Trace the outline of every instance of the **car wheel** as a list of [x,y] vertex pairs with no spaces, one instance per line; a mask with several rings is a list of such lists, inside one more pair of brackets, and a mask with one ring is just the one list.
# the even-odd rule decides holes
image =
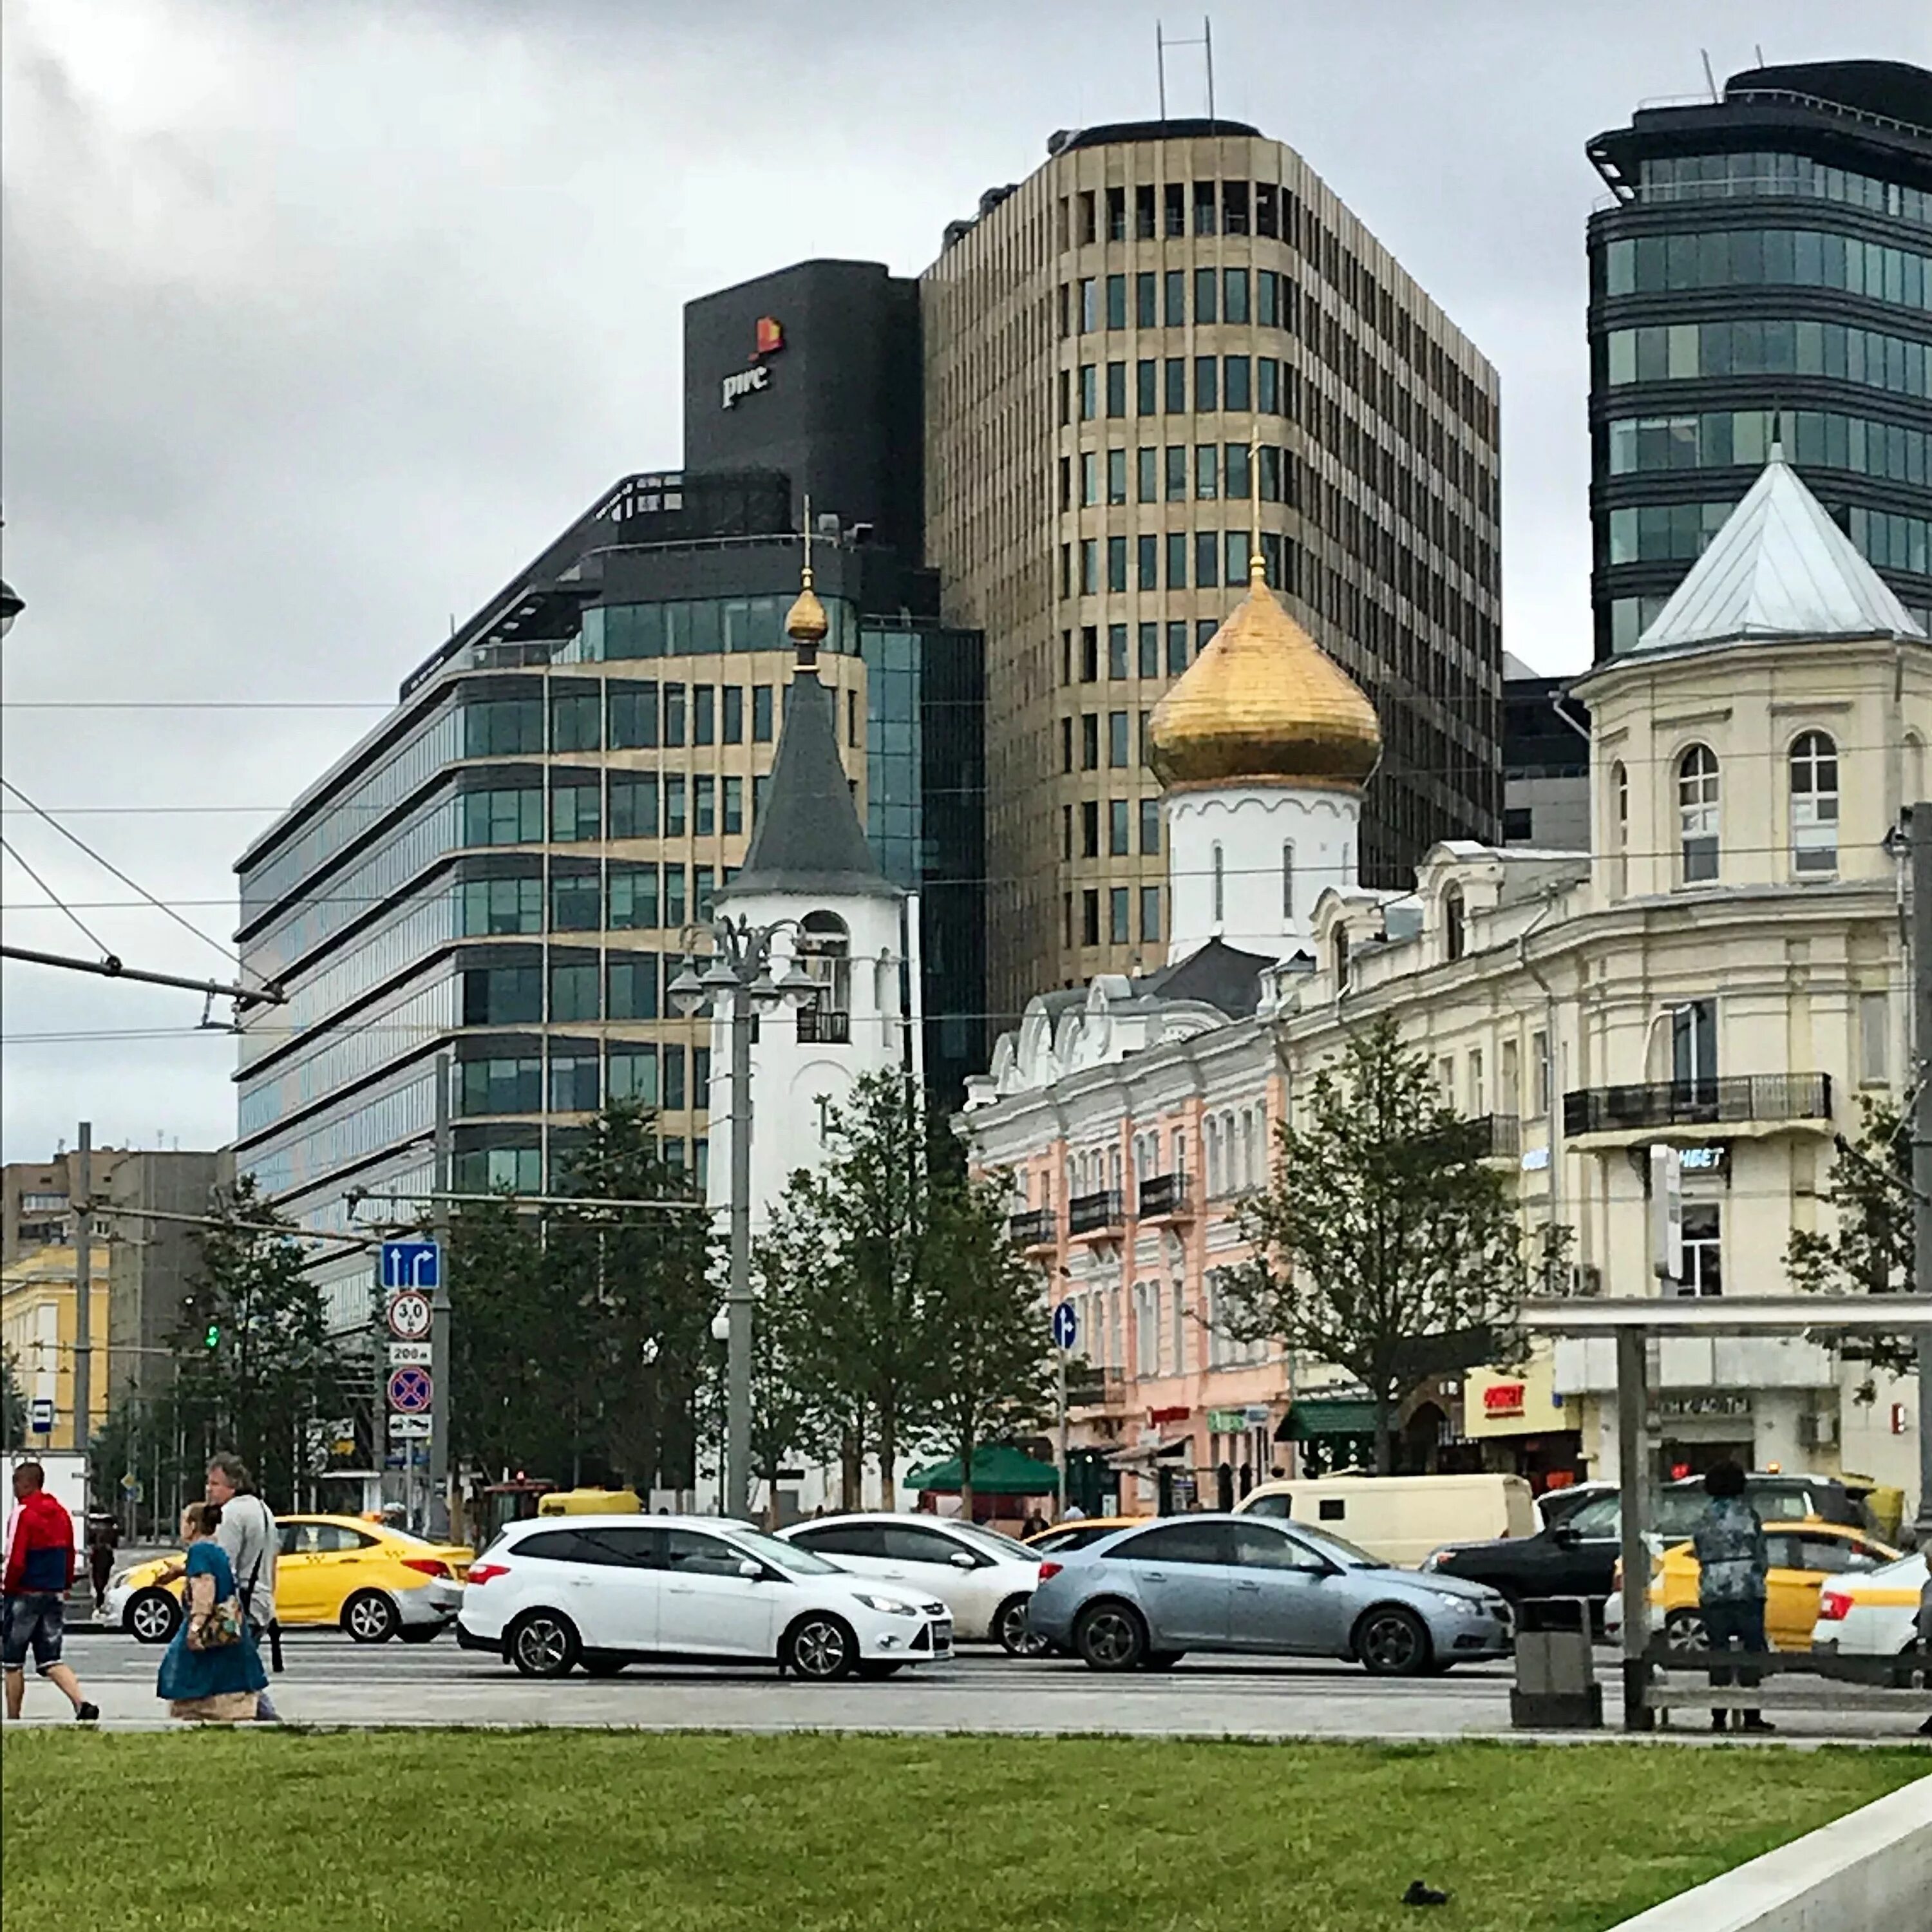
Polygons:
[[582,1666],[588,1676],[596,1678],[613,1678],[624,1670],[628,1660],[626,1657],[605,1653],[592,1653],[584,1655],[582,1659]]
[[1678,1652],[1704,1651],[1710,1647],[1700,1612],[1687,1608],[1671,1612],[1666,1618],[1664,1634],[1669,1649]]
[[843,1619],[828,1613],[812,1612],[800,1619],[788,1631],[781,1648],[780,1660],[802,1678],[815,1682],[836,1682],[850,1675],[858,1663],[856,1641],[853,1631]]
[[1147,1628],[1139,1613],[1128,1604],[1114,1600],[1105,1600],[1086,1606],[1076,1621],[1073,1634],[1076,1651],[1090,1669],[1105,1672],[1123,1671],[1137,1666],[1148,1651]]
[[1026,1625],[1028,1600],[1026,1595],[1016,1594],[1000,1604],[992,1621],[992,1634],[1009,1656],[1027,1655],[1029,1640]]
[[546,1610],[526,1611],[511,1628],[506,1645],[510,1660],[521,1675],[539,1678],[560,1678],[568,1673],[580,1654],[580,1642],[574,1626],[561,1613]]
[[128,1604],[124,1616],[124,1628],[140,1642],[150,1645],[166,1643],[171,1640],[181,1618],[179,1606],[171,1595],[160,1588],[148,1588],[136,1592]]
[[1396,1605],[1384,1605],[1370,1610],[1357,1626],[1354,1642],[1357,1657],[1370,1675],[1390,1676],[1421,1675],[1427,1672],[1432,1660],[1432,1647],[1426,1628],[1412,1612]]
[[862,1660],[856,1665],[856,1674],[862,1679],[868,1681],[881,1681],[892,1677],[905,1667],[902,1661],[883,1660]]
[[1163,1672],[1171,1670],[1181,1661],[1184,1653],[1178,1651],[1149,1652],[1143,1658],[1143,1667],[1150,1670]]
[[387,1595],[374,1590],[356,1592],[344,1604],[340,1618],[341,1628],[358,1644],[374,1645],[385,1642],[397,1634],[400,1625],[400,1615]]

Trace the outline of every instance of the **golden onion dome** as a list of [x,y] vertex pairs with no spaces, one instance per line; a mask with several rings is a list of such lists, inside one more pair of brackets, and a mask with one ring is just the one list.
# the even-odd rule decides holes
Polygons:
[[1154,710],[1149,722],[1150,764],[1170,789],[1252,782],[1357,789],[1365,782],[1380,756],[1381,738],[1375,710],[1358,686],[1285,610],[1268,586],[1262,558],[1251,560],[1249,592]]
[[814,591],[811,567],[807,564],[802,572],[802,588],[788,611],[785,622],[786,634],[802,646],[815,648],[829,634],[829,621],[823,605]]

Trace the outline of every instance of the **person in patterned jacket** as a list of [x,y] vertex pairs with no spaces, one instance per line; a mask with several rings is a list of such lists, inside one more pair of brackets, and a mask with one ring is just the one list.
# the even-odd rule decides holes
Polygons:
[[[1693,1546],[1699,1563],[1700,1609],[1708,1648],[1718,1652],[1736,1648],[1748,1654],[1763,1654],[1769,1648],[1765,1628],[1768,1552],[1762,1522],[1747,1498],[1744,1474],[1736,1465],[1726,1460],[1714,1466],[1705,1478],[1710,1499],[1693,1534]],[[1759,1710],[1742,1712],[1741,1728],[1753,1732],[1772,1730]],[[1727,1687],[1734,1681],[1732,1669],[1718,1666],[1709,1672],[1712,1688]],[[1755,1688],[1761,1681],[1760,1672],[1741,1668],[1735,1680],[1744,1688]],[[1720,1731],[1726,1729],[1726,1712],[1713,1709],[1711,1728]]]

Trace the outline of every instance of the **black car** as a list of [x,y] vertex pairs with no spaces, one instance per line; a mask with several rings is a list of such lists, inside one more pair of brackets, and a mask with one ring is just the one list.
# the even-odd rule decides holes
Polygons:
[[[1562,1520],[1528,1537],[1449,1546],[1432,1553],[1422,1567],[1491,1586],[1515,1601],[1526,1598],[1583,1595],[1600,1604],[1608,1598],[1621,1548],[1621,1498],[1613,1490],[1592,1497]],[[1746,1494],[1762,1520],[1796,1522],[1808,1518],[1858,1526],[1863,1520],[1853,1494],[1835,1479],[1763,1474],[1747,1476]],[[1664,1485],[1657,1493],[1653,1534],[1659,1547],[1682,1541],[1692,1534],[1709,1498],[1700,1478]]]

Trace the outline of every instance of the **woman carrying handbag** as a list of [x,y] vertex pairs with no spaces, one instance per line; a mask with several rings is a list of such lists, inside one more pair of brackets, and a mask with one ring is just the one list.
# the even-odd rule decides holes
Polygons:
[[171,1716],[191,1721],[229,1723],[251,1720],[267,1680],[242,1609],[230,1560],[214,1538],[221,1517],[218,1504],[196,1502],[184,1510],[181,1527],[187,1544],[182,1618],[162,1662],[158,1678],[158,1695],[168,1701]]

